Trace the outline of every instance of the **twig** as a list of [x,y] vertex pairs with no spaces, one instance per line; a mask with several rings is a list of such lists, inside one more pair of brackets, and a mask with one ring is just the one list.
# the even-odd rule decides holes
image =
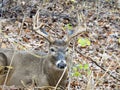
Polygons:
[[[11,69],[9,67],[5,78],[5,79],[2,89],[3,90],[4,90],[5,85],[6,85],[9,74]],[[12,67],[12,63],[14,59],[14,56],[16,52],[16,50],[14,50],[14,52],[9,66]],[[15,47],[15,49],[16,49],[16,48]]]
[[98,63],[91,58],[83,55],[79,50],[75,49],[75,51],[76,51],[82,56],[88,60],[90,60],[91,61],[99,67],[109,75],[113,78],[118,81],[120,81],[120,79],[119,79],[111,74],[111,73],[98,64]]
[[67,69],[67,68],[66,66],[61,76],[56,85],[54,90],[56,90],[63,77]]
[[[72,81],[71,77],[72,67],[73,67],[72,63],[73,65],[72,61],[74,60],[74,56],[72,54],[72,60],[70,60],[69,71],[69,81],[68,86],[68,90],[70,90],[70,86]],[[73,53],[75,53],[75,42],[74,41],[72,49]],[[75,55],[76,55],[77,54],[75,54]]]
[[[113,63],[113,60],[109,65],[109,66],[106,70],[104,74],[103,74],[99,80],[103,80],[102,79],[107,73],[108,71],[109,73],[110,68]],[[98,80],[94,86],[95,87],[97,85],[99,81]]]
[[33,89],[43,89],[41,90],[45,89],[48,89],[49,88],[53,90],[56,88],[52,86],[43,86],[41,87],[36,87]]
[[[9,67],[8,69],[4,82],[2,89],[3,90],[4,90],[5,87],[8,79],[9,75],[11,69]],[[14,56],[16,52],[17,46],[19,45],[16,45],[14,49],[13,55],[12,56],[9,66],[10,67],[12,67],[13,59],[14,61]],[[21,32],[25,18],[25,16],[24,16],[20,30]],[[19,33],[19,37],[21,34],[22,33]],[[11,42],[12,46],[15,46],[12,44]],[[8,39],[9,41],[9,38]]]

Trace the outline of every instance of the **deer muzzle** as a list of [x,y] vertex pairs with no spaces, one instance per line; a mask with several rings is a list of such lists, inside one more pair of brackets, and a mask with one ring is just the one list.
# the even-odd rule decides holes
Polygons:
[[66,61],[64,60],[59,60],[59,62],[58,60],[56,64],[58,68],[63,69],[67,66],[66,63]]
[[59,53],[57,59],[56,66],[61,69],[64,69],[67,65],[65,58],[65,54],[60,52]]
[[66,63],[66,61],[64,60],[59,60],[59,62],[58,60],[56,64],[58,68],[63,69],[67,66]]

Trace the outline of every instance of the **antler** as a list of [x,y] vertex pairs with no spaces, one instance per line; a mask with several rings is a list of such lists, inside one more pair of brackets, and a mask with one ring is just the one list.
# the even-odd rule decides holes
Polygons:
[[80,21],[79,18],[80,20],[79,14],[77,18],[78,18],[78,24],[79,22],[78,26],[76,26],[72,33],[67,35],[66,42],[68,42],[73,38],[78,35],[84,32],[85,30],[86,32],[86,28],[85,27],[80,25]]
[[48,35],[44,30],[43,33],[40,29],[44,24],[45,26],[45,23],[41,23],[40,26],[38,22],[39,22],[39,10],[37,11],[35,16],[33,16],[33,30],[37,33],[42,36],[49,42],[53,42],[53,39],[49,36],[51,35]]
[[74,31],[72,35],[68,35],[68,41],[66,42],[68,42],[73,38],[78,35],[84,32],[85,31],[87,30],[82,26],[77,26]]

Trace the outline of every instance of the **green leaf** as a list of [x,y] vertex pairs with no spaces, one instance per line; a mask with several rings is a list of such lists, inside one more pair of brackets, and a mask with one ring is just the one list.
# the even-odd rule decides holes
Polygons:
[[75,72],[74,74],[73,72],[73,76],[78,77],[81,75],[79,72]]
[[91,70],[88,70],[87,73],[89,76],[91,74]]
[[67,24],[66,26],[65,24],[64,30],[72,30],[73,28],[71,24]]
[[77,72],[75,71],[77,71],[77,67],[73,67],[73,71]]
[[78,41],[78,45],[79,43],[81,47],[86,47],[88,45],[89,47],[91,43],[89,39],[85,38],[79,38]]
[[88,70],[89,69],[89,65],[87,64],[85,64],[84,67],[85,70]]
[[79,69],[83,69],[83,65],[81,64],[79,64],[78,67]]

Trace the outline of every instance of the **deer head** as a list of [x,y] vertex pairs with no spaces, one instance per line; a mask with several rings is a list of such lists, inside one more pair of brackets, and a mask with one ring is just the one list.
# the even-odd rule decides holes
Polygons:
[[67,61],[69,49],[68,46],[70,45],[68,45],[70,40],[79,34],[81,34],[84,30],[85,32],[85,28],[81,26],[76,27],[74,31],[73,32],[73,33],[66,35],[66,37],[62,39],[55,40],[49,35],[44,31],[40,29],[44,24],[45,26],[45,23],[40,23],[42,24],[38,25],[39,11],[39,9],[36,14],[33,18],[33,30],[38,33],[38,34],[42,36],[50,43],[49,46],[49,55],[50,55],[52,59],[49,60],[53,60],[52,62],[58,67],[56,68],[63,69],[67,66]]

